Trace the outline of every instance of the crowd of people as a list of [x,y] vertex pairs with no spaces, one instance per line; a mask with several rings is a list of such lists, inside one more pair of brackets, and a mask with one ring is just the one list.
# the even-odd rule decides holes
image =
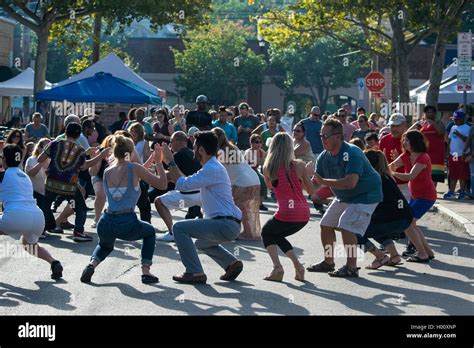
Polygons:
[[[449,125],[439,121],[435,106],[425,106],[423,118],[410,126],[402,113],[393,113],[385,124],[374,112],[368,117],[364,108],[358,108],[354,118],[346,104],[333,114],[322,114],[318,106],[312,107],[308,117],[293,124],[276,107],[256,116],[248,103],[208,111],[208,98],[202,94],[196,98],[197,110],[190,111],[178,105],[172,108],[151,108],[148,118],[146,108],[132,108],[107,129],[98,114],[68,115],[60,134],[52,138],[39,113],[33,113],[31,122],[23,129],[13,128],[4,142],[0,178],[0,199],[3,204],[3,214],[0,219],[0,233],[19,239],[27,251],[51,264],[52,279],[62,278],[62,264],[37,242],[52,233],[61,233],[71,228],[74,242],[89,242],[95,239],[85,231],[88,207],[85,199],[94,196],[94,220],[90,226],[97,229],[98,243],[80,278],[82,282],[88,283],[99,265],[112,253],[116,239],[128,241],[142,240],[142,282],[148,284],[160,281],[150,271],[156,242],[175,242],[185,270],[172,278],[178,283],[205,283],[207,278],[198,256],[197,249],[211,257],[224,270],[220,280],[234,281],[243,270],[243,262],[221,245],[236,240],[262,241],[274,268],[264,280],[283,281],[284,271],[278,255],[278,248],[293,262],[296,280],[305,281],[305,272],[326,272],[332,277],[357,277],[360,269],[357,265],[358,250],[371,253],[375,258],[366,269],[400,265],[404,256],[407,262],[426,263],[436,257],[417,223],[433,206],[437,198],[436,185],[446,180],[446,163],[449,188],[443,198],[465,199],[474,196],[471,183],[474,176],[474,129],[461,109],[455,111]],[[305,228],[311,218],[309,201],[320,215],[321,239],[325,257],[305,269],[287,238]],[[336,231],[341,233],[346,257],[345,265],[335,268]],[[276,214],[262,226],[260,212],[267,210],[268,192],[277,204]],[[152,206],[168,228],[165,234],[151,224]],[[172,210],[186,210],[185,220],[173,222]],[[399,254],[393,241],[407,238],[406,250]],[[67,205],[55,218],[55,214],[65,200]],[[74,225],[67,220],[73,214],[75,218]],[[456,193],[457,182],[461,189]]]

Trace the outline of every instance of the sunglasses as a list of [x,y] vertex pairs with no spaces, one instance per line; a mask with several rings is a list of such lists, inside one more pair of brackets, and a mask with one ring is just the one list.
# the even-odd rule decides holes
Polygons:
[[325,140],[335,135],[341,134],[343,133],[335,133],[331,134],[320,134],[320,138],[321,138]]

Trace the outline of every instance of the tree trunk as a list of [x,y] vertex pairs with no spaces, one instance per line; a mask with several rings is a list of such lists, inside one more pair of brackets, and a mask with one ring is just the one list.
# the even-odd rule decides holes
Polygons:
[[432,63],[430,71],[429,84],[428,89],[426,95],[426,105],[431,105],[437,107],[438,103],[439,92],[441,83],[444,66],[446,50],[447,42],[448,37],[451,30],[443,26],[438,33],[434,49]]
[[45,89],[45,84],[46,76],[48,45],[48,40],[50,28],[50,25],[43,25],[37,33],[38,39],[38,44],[37,48],[35,66],[34,89],[35,94]]
[[391,98],[393,103],[394,100],[398,101],[398,66],[397,59],[396,55],[394,51],[391,52],[390,63],[390,67],[392,70],[392,89],[391,93],[392,97]]
[[96,63],[100,58],[100,50],[101,36],[102,18],[101,14],[97,13],[95,16],[94,21],[93,37],[92,58],[92,63]]
[[398,83],[399,97],[399,101],[407,103],[410,102],[409,93],[410,89],[409,84],[409,74],[408,55],[406,51],[402,47],[402,53],[398,57],[398,67],[397,71],[399,79]]

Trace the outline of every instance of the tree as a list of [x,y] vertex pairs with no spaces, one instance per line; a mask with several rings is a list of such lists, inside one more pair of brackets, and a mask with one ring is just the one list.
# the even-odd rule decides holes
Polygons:
[[213,25],[206,25],[189,32],[184,42],[186,49],[182,52],[174,50],[174,56],[179,75],[175,81],[180,93],[186,100],[191,101],[198,95],[205,94],[215,104],[229,105],[244,97],[245,88],[249,85],[257,85],[262,83],[265,66],[265,61],[263,57],[254,53],[247,45],[246,39],[249,35],[249,31],[240,24],[227,21],[223,21]]
[[96,13],[100,13],[106,18],[116,21],[125,25],[136,19],[150,18],[155,27],[167,23],[200,24],[205,13],[209,8],[210,0],[189,0],[185,2],[154,0],[41,0],[34,1],[24,0],[0,0],[0,7],[10,16],[21,24],[27,26],[36,33],[38,42],[36,54],[35,77],[35,93],[44,89],[47,63],[48,41],[52,26],[69,19],[74,20]]
[[[362,54],[346,56],[340,56],[347,53],[350,49],[346,45],[339,41],[329,37],[319,39],[312,45],[301,46],[294,43],[287,47],[271,47],[270,54],[272,77],[273,82],[280,88],[284,90],[287,94],[291,94],[296,87],[305,87],[309,89],[314,99],[323,111],[326,109],[327,102],[330,89],[335,89],[341,87],[349,87],[354,82],[366,60]],[[363,33],[354,33],[346,34],[346,39],[353,41],[363,41]]]
[[[260,24],[260,28],[266,39],[275,44],[283,45],[290,40],[297,40],[303,43],[313,42],[323,36],[328,36],[346,43],[348,46],[379,56],[390,59],[391,66],[394,71],[394,78],[395,96],[398,96],[398,101],[409,102],[409,91],[408,56],[417,47],[420,42],[434,32],[441,16],[437,11],[438,3],[444,1],[449,2],[453,0],[441,0],[416,2],[408,0],[386,0],[382,1],[360,0],[340,0],[336,2],[325,0],[317,0],[311,1],[299,0],[284,10],[275,10],[265,14],[265,18]],[[342,35],[348,30],[353,30],[358,28],[364,32],[365,40],[362,44],[347,41]]]
[[[440,21],[438,23],[437,34],[431,66],[428,89],[426,95],[426,104],[437,107],[440,87],[441,84],[446,52],[446,47],[451,36],[459,28],[462,23],[472,22],[474,18],[474,5],[468,0],[456,0],[452,1],[441,1],[438,8]],[[467,11],[465,16],[462,15],[469,5],[471,11]]]

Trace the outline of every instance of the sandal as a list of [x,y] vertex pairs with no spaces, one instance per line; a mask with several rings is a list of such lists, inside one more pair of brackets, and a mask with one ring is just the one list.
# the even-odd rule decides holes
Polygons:
[[421,258],[415,255],[410,257],[406,260],[407,262],[420,263],[429,263],[430,259],[429,257],[425,259],[421,259]]
[[384,255],[379,261],[379,259],[375,259],[371,264],[365,267],[365,269],[374,270],[378,269],[383,266],[390,262],[390,259],[388,255]]
[[360,268],[358,267],[354,268],[350,268],[346,265],[342,266],[342,267],[335,271],[329,272],[329,276],[334,277],[338,277],[342,278],[347,277],[358,277],[358,271]]
[[313,264],[305,269],[309,272],[323,272],[325,273],[330,272],[335,270],[335,264],[332,264],[332,265],[323,260],[322,262],[315,264]]
[[[389,262],[386,263],[386,266],[389,266],[394,267],[402,264],[400,255],[397,255],[390,258]],[[398,258],[398,261],[394,261],[397,260]]]

